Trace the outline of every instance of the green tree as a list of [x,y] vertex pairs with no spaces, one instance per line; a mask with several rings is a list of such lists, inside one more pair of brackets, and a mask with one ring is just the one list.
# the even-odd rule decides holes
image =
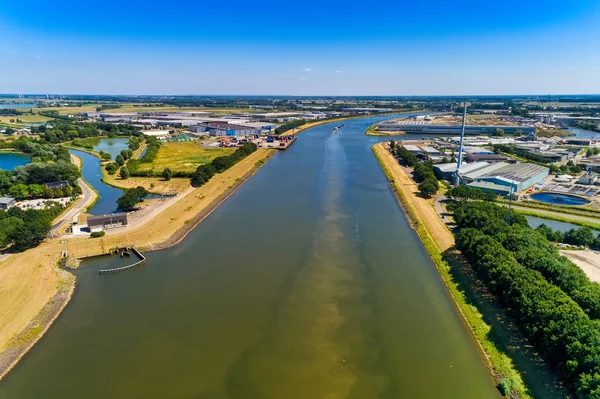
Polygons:
[[122,166],[120,170],[120,177],[123,179],[127,179],[130,177],[130,173],[127,167],[126,166]]
[[111,154],[102,150],[100,150],[100,154],[102,159],[105,160],[111,160],[112,156]]
[[122,155],[120,153],[119,156],[118,154],[115,160],[116,162],[119,166],[123,166],[125,162],[125,161]]
[[29,194],[27,185],[20,183],[21,184],[16,184],[12,186],[9,190],[9,195],[14,198],[18,200],[22,200],[26,198],[27,198],[28,194]]
[[437,191],[437,190],[435,186],[431,181],[427,180],[426,180],[418,186],[420,192],[423,197],[427,198],[431,198]]
[[45,186],[37,184],[32,184],[28,186],[28,190],[32,197],[35,198],[39,198],[44,196],[44,188]]
[[169,181],[171,180],[172,176],[172,172],[170,168],[165,168],[162,175],[163,175],[164,180]]
[[492,135],[497,136],[504,136],[504,130],[500,128],[496,128],[494,134]]

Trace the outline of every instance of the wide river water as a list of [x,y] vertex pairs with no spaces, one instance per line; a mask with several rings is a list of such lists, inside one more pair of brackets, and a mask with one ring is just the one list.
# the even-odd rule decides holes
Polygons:
[[364,131],[376,118],[349,120],[338,133],[331,133],[336,123],[319,126],[303,132],[289,150],[275,155],[268,163],[177,246],[163,251],[147,253],[148,261],[144,267],[116,275],[97,275],[97,269],[123,264],[117,257],[87,262],[76,272],[79,287],[72,301],[47,334],[0,385],[0,398],[293,398],[432,398],[500,398],[479,351],[420,241],[405,219],[369,146],[384,139],[364,136]]

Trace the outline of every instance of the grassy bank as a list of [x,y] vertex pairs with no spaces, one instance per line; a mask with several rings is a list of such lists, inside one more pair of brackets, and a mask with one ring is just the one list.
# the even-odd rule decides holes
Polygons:
[[386,155],[387,150],[382,145],[374,145],[372,149],[394,192],[399,203],[405,212],[412,226],[422,241],[424,246],[469,328],[481,348],[484,357],[497,384],[503,381],[511,386],[512,391],[522,398],[532,398],[519,372],[515,367],[512,359],[502,350],[496,344],[490,334],[492,327],[484,321],[483,315],[460,288],[458,283],[451,271],[459,265],[451,265],[448,261],[457,262],[456,253],[452,258],[445,256],[451,250],[445,250],[444,255],[423,222],[421,216],[413,205],[415,198],[412,198],[413,194],[404,191],[382,157]]
[[392,132],[380,131],[376,130],[376,129],[379,124],[379,122],[370,126],[365,132],[366,135],[375,136],[394,136],[405,135],[406,133],[402,131]]
[[[545,210],[555,212],[559,211],[562,213],[576,215],[580,216],[595,217],[600,217],[600,209],[578,206],[571,206],[552,204],[548,204],[540,202],[534,201],[513,201],[512,204],[516,206],[537,209]],[[499,199],[497,202],[505,204],[509,204],[509,201],[504,199]]]
[[174,172],[183,172],[192,173],[196,170],[198,166],[209,163],[216,157],[230,155],[236,150],[233,148],[204,148],[199,141],[193,141],[191,142],[168,142],[162,144],[155,159],[149,163],[141,163],[139,167],[139,171],[152,171],[157,174],[161,174],[165,168],[169,168]]
[[539,217],[539,218],[552,220],[562,222],[573,224],[583,227],[588,227],[594,230],[600,230],[600,219],[598,223],[594,223],[562,216],[554,215],[556,214],[542,213],[537,212],[534,210],[527,210],[519,209],[518,212],[523,215]]

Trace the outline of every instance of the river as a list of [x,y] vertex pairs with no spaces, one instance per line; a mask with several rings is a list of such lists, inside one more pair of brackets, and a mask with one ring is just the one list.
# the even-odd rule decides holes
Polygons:
[[421,243],[403,215],[369,146],[385,139],[365,136],[363,131],[377,119],[367,118],[346,121],[338,133],[331,132],[336,122],[306,130],[288,150],[277,154],[180,244],[164,251],[148,253],[146,266],[124,274],[99,276],[97,269],[123,264],[118,257],[87,262],[77,271],[78,288],[73,300],[46,335],[0,385],[0,398],[140,397],[147,398],[458,398],[499,398],[497,391],[473,339]]
[[569,127],[567,130],[572,133],[574,133],[576,137],[580,138],[584,138],[597,140],[600,139],[600,132],[597,132],[578,128],[574,127]]

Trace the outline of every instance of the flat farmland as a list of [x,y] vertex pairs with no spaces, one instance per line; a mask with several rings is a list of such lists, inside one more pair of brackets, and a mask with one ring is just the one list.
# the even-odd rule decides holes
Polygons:
[[140,164],[140,170],[153,170],[158,173],[162,173],[163,170],[168,167],[174,172],[194,172],[199,165],[210,163],[215,157],[230,155],[236,150],[232,148],[205,148],[198,142],[170,142],[163,143],[156,157],[153,162]]

